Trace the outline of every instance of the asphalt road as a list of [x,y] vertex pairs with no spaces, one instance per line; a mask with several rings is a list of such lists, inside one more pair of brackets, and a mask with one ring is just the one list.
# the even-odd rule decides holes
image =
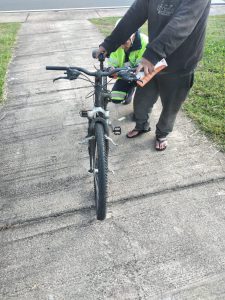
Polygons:
[[[0,3],[0,11],[6,11],[29,10],[34,10],[57,9],[77,8],[100,7],[108,7],[123,6],[127,6],[131,5],[134,1],[135,0],[112,0],[114,1],[106,0],[85,0],[81,1],[77,0],[53,0],[55,1],[49,0],[1,0]],[[224,0],[212,0],[212,4],[225,4]]]
[[124,6],[132,5],[131,4],[135,1],[133,0],[115,0],[111,1],[107,0],[82,0],[84,1],[76,0],[53,0],[55,1],[49,0],[1,0],[0,3],[0,11],[23,10],[31,10],[48,9],[75,8],[98,7]]

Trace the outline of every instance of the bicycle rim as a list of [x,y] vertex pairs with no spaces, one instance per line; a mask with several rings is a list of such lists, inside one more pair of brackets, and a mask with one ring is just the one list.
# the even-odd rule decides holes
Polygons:
[[108,142],[105,138],[104,128],[103,124],[99,123],[96,123],[95,128],[95,144],[94,167],[94,187],[95,195],[96,211],[97,219],[100,220],[104,220],[106,216],[106,205],[108,190],[108,154],[107,156],[108,148]]

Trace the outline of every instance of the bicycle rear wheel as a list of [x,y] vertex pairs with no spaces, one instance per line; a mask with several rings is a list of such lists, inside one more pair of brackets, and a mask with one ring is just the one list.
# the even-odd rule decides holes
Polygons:
[[103,124],[99,123],[95,123],[95,140],[94,163],[94,187],[95,195],[96,211],[97,219],[100,220],[104,220],[106,216],[106,204],[108,192],[108,140],[105,139],[105,135],[104,128]]

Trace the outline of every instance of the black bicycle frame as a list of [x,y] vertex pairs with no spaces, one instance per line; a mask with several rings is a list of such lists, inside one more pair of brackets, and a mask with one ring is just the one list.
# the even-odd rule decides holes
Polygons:
[[95,106],[98,107],[103,107],[102,98],[102,78],[101,76],[97,76],[96,78],[95,76]]
[[102,57],[100,61],[100,69],[98,73],[98,76],[95,77],[95,105],[96,107],[100,107],[104,108],[104,106],[102,102],[103,101],[102,96],[102,88],[103,82],[103,78],[100,74],[102,70],[103,72],[104,66],[104,57]]

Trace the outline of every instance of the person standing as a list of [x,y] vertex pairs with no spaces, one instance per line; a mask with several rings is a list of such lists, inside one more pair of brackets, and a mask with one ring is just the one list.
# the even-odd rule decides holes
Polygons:
[[165,150],[167,146],[167,135],[172,132],[177,114],[186,98],[194,80],[194,71],[198,63],[202,56],[207,19],[209,13],[211,0],[136,0],[121,20],[118,25],[99,47],[99,52],[111,53],[127,40],[133,32],[140,28],[148,19],[148,32],[149,42],[136,72],[138,72],[143,68],[145,75],[153,72],[155,64],[163,58],[167,61],[168,67],[163,70],[155,76],[143,87],[137,87],[134,99],[134,110],[136,125],[134,129],[127,133],[127,138],[134,138],[150,130],[148,119],[152,108],[160,95],[162,106],[162,110],[158,121],[156,125],[156,137],[155,148],[159,151]]

